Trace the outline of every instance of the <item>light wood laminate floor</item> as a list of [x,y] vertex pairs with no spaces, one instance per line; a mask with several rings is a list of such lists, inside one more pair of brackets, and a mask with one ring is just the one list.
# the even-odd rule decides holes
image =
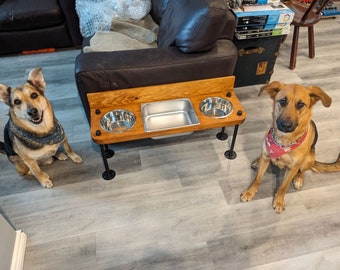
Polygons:
[[[246,269],[259,270],[300,269],[333,270],[340,269],[340,173],[326,174],[306,173],[304,186],[299,192],[290,187],[286,196],[286,211],[279,215],[271,208],[273,194],[283,175],[278,169],[271,168],[264,178],[263,185],[253,201],[248,203],[240,203],[240,194],[250,183],[255,174],[250,168],[251,161],[258,156],[264,132],[271,122],[272,102],[268,96],[257,97],[260,85],[239,88],[235,89],[247,113],[247,120],[240,126],[236,144],[237,159],[226,160],[223,155],[230,142],[216,140],[215,135],[219,130],[206,130],[187,136],[158,140],[143,140],[117,144],[113,147],[117,155],[108,161],[118,174],[113,181],[104,181],[101,177],[103,167],[98,146],[91,142],[89,129],[77,92],[74,77],[74,58],[80,52],[76,50],[60,50],[55,53],[22,56],[14,55],[0,57],[1,69],[0,82],[13,86],[23,83],[29,69],[39,66],[43,68],[47,85],[46,94],[53,104],[56,116],[64,126],[71,145],[84,159],[84,164],[75,164],[70,161],[57,161],[44,169],[53,179],[54,189],[43,189],[33,177],[19,177],[4,155],[0,155],[0,212],[17,229],[23,230],[28,237],[24,266],[26,270],[52,270],[151,269],[220,269],[233,270]],[[307,31],[302,28],[296,69],[292,71],[288,69],[291,35],[281,47],[272,79],[290,83],[315,84],[325,90],[333,99],[331,108],[324,108],[319,102],[314,109],[314,119],[319,129],[319,140],[317,146],[317,159],[324,161],[334,161],[340,152],[340,18],[321,21],[316,27],[316,58],[311,60],[307,56]],[[0,104],[0,138],[2,138],[8,109],[4,104]],[[232,129],[226,131],[231,135]]]

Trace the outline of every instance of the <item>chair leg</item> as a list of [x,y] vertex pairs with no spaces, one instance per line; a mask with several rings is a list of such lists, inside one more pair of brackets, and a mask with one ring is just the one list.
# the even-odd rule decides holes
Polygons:
[[313,26],[309,26],[308,29],[308,36],[309,52],[309,56],[310,58],[314,58],[315,56],[315,50],[314,35],[314,31]]
[[294,30],[292,42],[291,55],[290,59],[290,63],[289,67],[291,70],[295,69],[296,65],[296,61],[298,45],[299,31],[299,26],[294,26]]

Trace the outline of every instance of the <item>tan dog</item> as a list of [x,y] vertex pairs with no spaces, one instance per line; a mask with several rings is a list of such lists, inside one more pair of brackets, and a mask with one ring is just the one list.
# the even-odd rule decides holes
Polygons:
[[263,176],[271,162],[275,165],[281,168],[286,168],[286,172],[282,183],[274,197],[273,207],[278,214],[285,209],[284,197],[292,180],[294,180],[294,187],[297,189],[301,188],[303,183],[303,173],[307,170],[312,170],[316,172],[323,172],[340,171],[340,154],[337,161],[331,164],[323,163],[315,161],[315,144],[317,140],[317,132],[316,127],[312,119],[312,108],[315,103],[320,100],[325,107],[331,106],[331,98],[317,86],[312,86],[306,87],[294,84],[286,84],[275,81],[262,87],[259,96],[266,91],[274,101],[273,110],[273,123],[271,127],[267,132],[263,145],[261,156],[254,162],[258,167],[257,174],[251,186],[241,194],[241,201],[250,201],[257,192]]
[[[0,101],[2,101],[10,107],[9,112],[9,119],[4,131],[4,136],[5,142],[0,144],[0,149],[7,154],[8,158],[15,166],[19,175],[33,174],[39,181],[42,186],[48,188],[52,188],[53,184],[48,175],[42,171],[39,165],[53,163],[53,156],[63,161],[69,157],[76,163],[81,163],[82,159],[71,148],[68,143],[67,138],[61,125],[55,117],[51,104],[44,95],[45,88],[46,84],[40,68],[35,68],[29,72],[27,83],[17,87],[12,88],[0,83]],[[62,145],[67,155],[58,151],[60,145]]]

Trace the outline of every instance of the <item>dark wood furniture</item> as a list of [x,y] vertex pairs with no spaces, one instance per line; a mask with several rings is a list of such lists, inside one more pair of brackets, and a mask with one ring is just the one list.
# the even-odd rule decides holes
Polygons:
[[75,8],[75,0],[10,0],[0,1],[0,55],[4,54],[17,53],[25,51],[35,51],[44,49],[74,47],[79,48],[82,43],[82,36],[79,29],[79,20]]
[[309,3],[304,3],[306,2],[292,0],[292,1],[285,3],[295,14],[292,24],[294,27],[293,37],[292,42],[290,62],[289,67],[292,71],[296,66],[296,60],[298,48],[298,44],[299,34],[300,27],[308,27],[308,33],[309,55],[310,59],[315,57],[314,31],[314,25],[320,21],[322,15],[321,14],[322,9],[326,6],[329,0],[313,0]]

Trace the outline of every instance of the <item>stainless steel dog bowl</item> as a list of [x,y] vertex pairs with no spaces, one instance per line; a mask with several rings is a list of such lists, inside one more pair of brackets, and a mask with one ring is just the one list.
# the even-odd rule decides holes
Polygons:
[[101,119],[100,124],[102,129],[103,129],[109,132],[116,133],[121,133],[126,131],[132,128],[136,121],[136,118],[134,114],[130,111],[124,110],[118,109],[120,110],[115,110],[107,112]]
[[203,100],[200,105],[200,109],[203,114],[209,117],[216,118],[224,118],[231,114],[233,110],[233,106],[231,102],[225,99],[218,97],[210,97]]

